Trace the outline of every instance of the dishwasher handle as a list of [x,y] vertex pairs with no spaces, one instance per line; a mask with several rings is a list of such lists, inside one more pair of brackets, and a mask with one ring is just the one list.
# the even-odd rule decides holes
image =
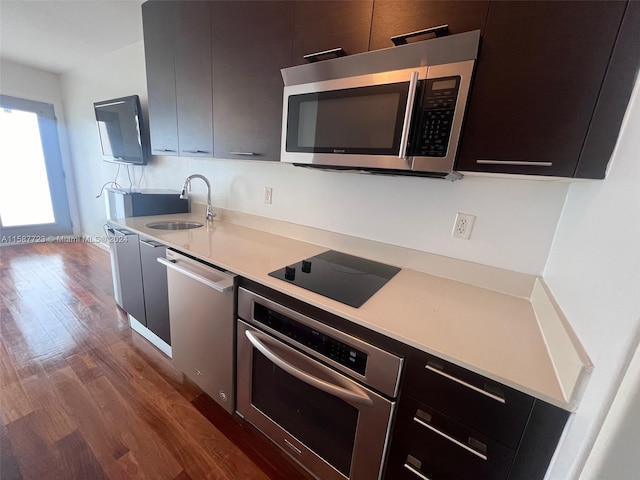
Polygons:
[[219,272],[223,279],[220,281],[214,281],[204,277],[201,275],[185,267],[176,264],[176,260],[168,260],[162,257],[158,257],[157,261],[165,266],[189,277],[201,283],[222,293],[233,291],[234,283],[234,276]]

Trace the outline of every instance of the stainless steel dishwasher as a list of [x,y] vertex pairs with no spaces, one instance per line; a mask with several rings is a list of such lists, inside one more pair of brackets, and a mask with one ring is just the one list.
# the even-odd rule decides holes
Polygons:
[[159,257],[158,261],[167,267],[170,321],[172,344],[172,360],[175,365],[227,411],[233,414],[235,407],[234,369],[234,282],[235,276],[214,266],[169,249],[166,250],[166,258]]

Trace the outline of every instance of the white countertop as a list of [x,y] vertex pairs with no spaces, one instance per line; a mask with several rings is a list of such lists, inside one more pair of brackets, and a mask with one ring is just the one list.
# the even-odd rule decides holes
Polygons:
[[[134,217],[113,221],[117,224],[252,280],[301,300],[426,352],[512,387],[567,410],[575,410],[577,406],[576,396],[582,389],[590,363],[578,343],[570,361],[575,364],[570,375],[563,374],[566,350],[573,348],[575,341],[558,340],[549,336],[565,335],[566,326],[552,316],[541,321],[532,300],[403,267],[397,274],[360,308],[354,308],[269,276],[268,273],[325,251],[327,247],[224,221],[205,222],[201,214],[179,214],[148,217]],[[187,230],[168,231],[146,228],[148,222],[174,219],[194,220],[206,223],[203,227]],[[384,261],[371,255],[372,260]]]

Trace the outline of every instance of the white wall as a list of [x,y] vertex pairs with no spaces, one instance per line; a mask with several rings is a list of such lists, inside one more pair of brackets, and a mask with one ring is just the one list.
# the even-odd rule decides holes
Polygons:
[[[640,82],[637,82],[633,99],[628,109],[606,181],[571,185],[545,271],[544,278],[589,354],[595,367],[579,409],[558,452],[550,477],[560,479],[576,478],[580,472],[636,346],[640,329],[640,136]],[[598,478],[627,480],[614,470]],[[640,472],[640,456],[636,449],[636,456],[627,460],[636,466],[636,472]],[[593,455],[603,455],[603,449],[598,449]],[[591,478],[591,473],[584,471],[585,478]]]
[[640,382],[640,348],[638,348],[629,367],[612,406],[583,471],[582,478],[586,480],[617,479],[640,479],[640,458],[638,454],[640,443]]
[[[63,96],[69,133],[69,143],[74,170],[76,174],[76,188],[78,197],[79,211],[83,233],[93,236],[103,236],[102,227],[106,219],[104,196],[97,198],[103,185],[114,178],[118,167],[114,163],[104,163],[93,106],[93,102],[135,94],[139,94],[142,102],[146,103],[146,86],[143,47],[141,41],[123,49],[95,59],[84,67],[61,74]],[[129,186],[126,168],[122,166],[119,180],[123,186]]]
[[[74,224],[74,230],[76,234],[81,232],[80,218],[78,212],[75,188],[74,174],[70,158],[61,85],[61,80],[59,75],[5,60],[0,60],[0,93],[11,96],[46,103],[53,105],[56,117],[63,169],[65,171],[67,191],[71,218]],[[24,192],[28,195],[29,184],[25,179]]]
[[[203,173],[213,184],[215,205],[365,238],[531,274],[542,273],[568,187],[567,183],[469,177],[457,182],[418,178],[385,177],[346,173],[311,171],[273,162],[155,157],[146,167],[132,167],[134,187],[180,189],[184,178],[191,173]],[[114,178],[116,167],[102,162],[98,137],[92,107],[93,102],[124,95],[138,94],[146,105],[146,92],[143,45],[139,43],[100,58],[80,68],[63,74],[62,79],[65,104],[71,136],[70,141],[74,166],[77,172],[81,216],[84,233],[98,235],[104,222],[104,202],[95,198],[104,183]],[[467,241],[450,237],[456,212],[470,213],[477,216],[471,240]],[[265,205],[262,200],[264,186],[273,187],[273,204]],[[204,186],[194,184],[194,196],[199,201],[203,200]],[[120,173],[120,185],[129,187],[128,177]]]

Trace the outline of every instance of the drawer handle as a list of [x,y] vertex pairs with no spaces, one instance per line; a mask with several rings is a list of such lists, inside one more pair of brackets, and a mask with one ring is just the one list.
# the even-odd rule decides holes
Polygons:
[[489,458],[487,456],[477,451],[443,432],[428,424],[418,417],[414,415],[413,420],[420,425],[432,431],[442,437],[446,439],[471,453],[485,461]]
[[303,452],[285,438],[283,439],[285,444],[296,453],[299,455],[303,454],[301,453]]
[[403,467],[418,477],[423,480],[431,480],[431,479],[423,474],[418,470],[414,467],[408,463],[404,463]]
[[208,154],[212,153],[210,151],[200,150],[183,150],[184,153],[199,154]]
[[253,152],[234,151],[230,151],[229,153],[233,155],[250,156],[257,156],[261,154]]
[[506,404],[506,400],[504,398],[472,385],[466,382],[448,374],[439,369],[428,364],[424,366],[428,370],[438,374],[457,383],[466,387],[472,390],[482,394],[502,404]]
[[151,240],[140,240],[140,243],[148,246],[152,248],[155,248],[164,247],[165,245],[155,241]]
[[175,153],[177,151],[173,149],[155,149],[152,151],[157,152],[171,152]]
[[497,165],[527,166],[546,167],[550,167],[554,164],[551,162],[547,162],[525,161],[515,161],[485,160],[476,160],[476,164]]

